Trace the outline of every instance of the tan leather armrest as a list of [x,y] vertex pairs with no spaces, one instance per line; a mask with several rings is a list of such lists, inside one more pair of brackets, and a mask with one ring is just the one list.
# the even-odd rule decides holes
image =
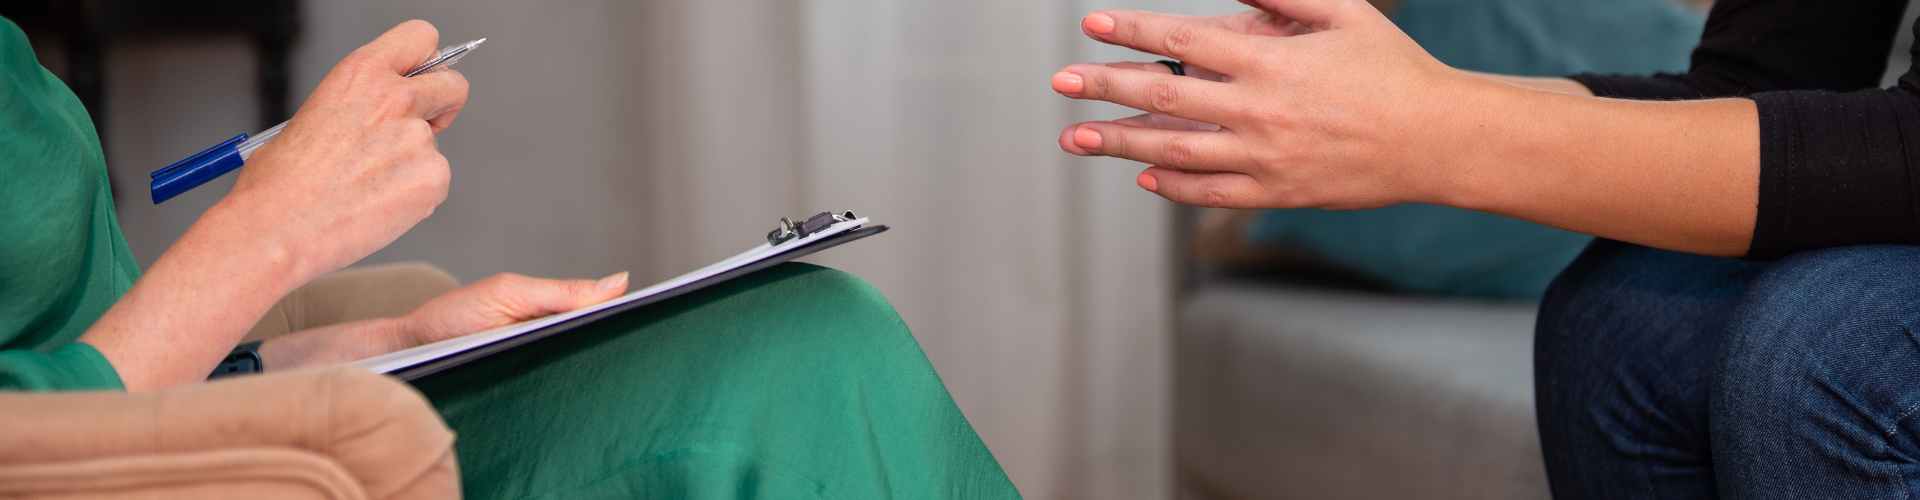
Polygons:
[[422,396],[399,381],[356,369],[342,368],[323,371],[267,375],[192,386],[150,394],[92,393],[0,395],[0,497],[74,498],[166,495],[236,497],[268,492],[316,498],[458,498],[459,480],[452,449],[453,436]]
[[247,341],[268,339],[296,331],[355,321],[401,316],[433,298],[460,287],[459,281],[449,273],[428,263],[409,262],[348,269],[321,277],[289,294],[280,301],[250,330]]

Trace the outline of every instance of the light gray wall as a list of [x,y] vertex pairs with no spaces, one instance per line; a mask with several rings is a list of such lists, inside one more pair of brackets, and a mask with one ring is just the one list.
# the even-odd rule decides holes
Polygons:
[[[649,160],[631,157],[621,146],[639,135],[622,112],[632,90],[617,76],[624,55],[632,51],[612,38],[617,29],[609,2],[474,2],[417,0],[409,2],[307,2],[307,28],[295,55],[294,94],[302,98],[334,61],[398,21],[419,16],[443,26],[445,42],[488,36],[492,41],[458,67],[474,82],[472,101],[455,132],[441,137],[441,146],[456,166],[455,185],[449,200],[432,218],[369,261],[428,259],[469,280],[505,270],[547,275],[594,276],[630,267],[642,277],[660,274],[647,266],[652,260],[644,236],[664,214],[654,214],[640,173]],[[149,171],[240,131],[256,130],[251,51],[241,40],[173,38],[117,44],[111,52],[109,163],[117,179],[139,181]],[[144,185],[121,183],[120,215],[138,258],[149,262],[231,185],[229,178],[158,207],[144,202]]]

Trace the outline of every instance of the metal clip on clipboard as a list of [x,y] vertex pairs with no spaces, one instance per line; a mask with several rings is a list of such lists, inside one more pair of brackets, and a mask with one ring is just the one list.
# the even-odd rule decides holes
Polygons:
[[821,212],[798,223],[789,218],[783,218],[779,221],[779,225],[766,236],[769,245],[778,245],[789,241],[806,237],[839,223],[852,221],[860,218],[852,211],[846,211],[842,213]]

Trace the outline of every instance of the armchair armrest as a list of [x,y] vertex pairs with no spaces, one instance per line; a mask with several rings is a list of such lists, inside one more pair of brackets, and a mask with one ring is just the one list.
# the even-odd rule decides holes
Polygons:
[[453,435],[422,396],[397,380],[355,369],[340,369],[247,377],[148,394],[105,393],[0,394],[0,497],[336,498],[345,499],[458,498],[459,480],[453,452]]

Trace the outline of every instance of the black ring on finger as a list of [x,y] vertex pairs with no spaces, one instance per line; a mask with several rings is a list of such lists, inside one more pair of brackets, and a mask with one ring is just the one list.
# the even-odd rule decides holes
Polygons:
[[1187,74],[1184,64],[1178,61],[1170,60],[1161,60],[1157,63],[1164,65],[1171,70],[1172,74],[1176,76],[1186,76]]

